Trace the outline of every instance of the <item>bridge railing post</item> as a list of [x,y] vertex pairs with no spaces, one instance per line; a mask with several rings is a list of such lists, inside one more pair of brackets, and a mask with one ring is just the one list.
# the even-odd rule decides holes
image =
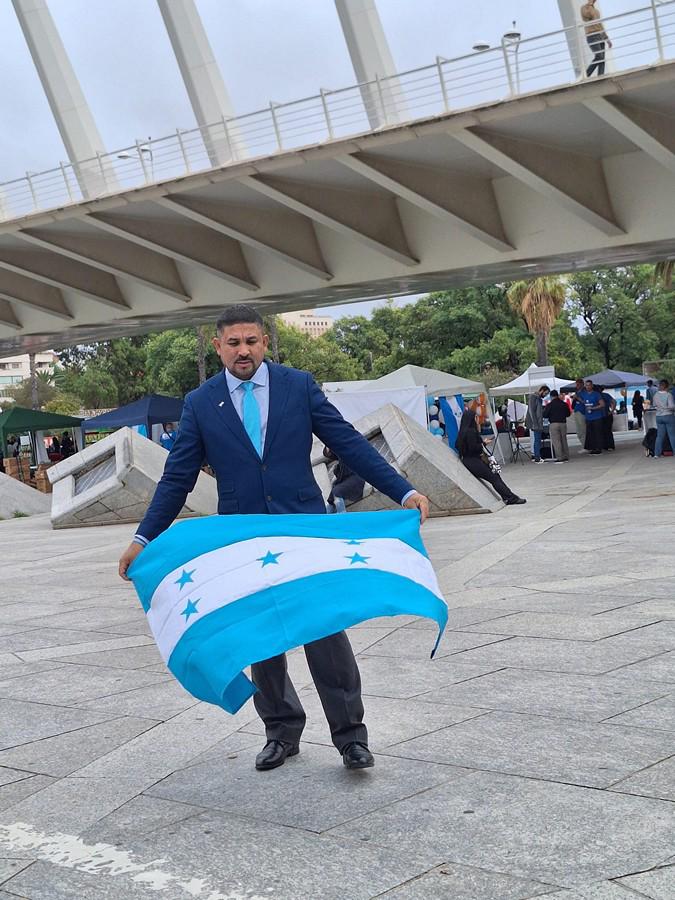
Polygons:
[[148,170],[144,156],[143,148],[140,141],[137,139],[135,142],[137,153],[142,169],[145,182],[149,183],[150,179]]
[[59,165],[65,185],[69,200],[73,202],[74,199],[71,186],[69,180],[67,176],[66,168],[65,164],[61,161]]
[[658,61],[663,62],[665,57],[662,37],[660,27],[657,5],[658,0],[651,0],[651,8],[656,40],[656,44],[658,53]]
[[442,65],[446,60],[440,56],[436,56],[436,62],[437,70],[440,84],[444,107],[447,113],[450,109],[447,90],[444,78]]
[[380,107],[380,117],[382,125],[386,125],[389,124],[387,111],[380,77],[378,73],[376,73],[375,78],[378,100]]
[[191,169],[189,158],[182,135],[181,130],[177,127],[176,132],[177,140],[179,145],[185,166],[186,171],[190,173]]
[[277,142],[279,150],[283,149],[283,144],[282,137],[276,112],[276,108],[279,104],[276,104],[271,100],[269,106],[272,121]]
[[38,202],[36,193],[32,178],[32,173],[28,171],[26,173],[26,180],[28,184],[33,202],[33,206],[34,210],[38,210]]
[[320,88],[320,94],[329,139],[334,139],[334,135],[327,99],[327,94],[329,93],[325,88]]
[[509,89],[509,94],[512,98],[515,94],[513,74],[512,73],[507,44],[504,38],[502,38],[501,44],[507,78]]
[[584,51],[584,43],[585,25],[575,25],[575,37],[578,59],[578,76],[584,80],[586,71]]

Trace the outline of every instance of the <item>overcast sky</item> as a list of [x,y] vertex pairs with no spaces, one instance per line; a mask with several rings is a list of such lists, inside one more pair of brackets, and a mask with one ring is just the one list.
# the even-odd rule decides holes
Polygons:
[[[125,146],[137,139],[156,138],[196,124],[155,0],[47,0],[108,151]],[[337,88],[355,81],[333,0],[196,0],[236,111],[241,114],[266,106],[270,100],[282,102],[317,93],[320,87]],[[558,0],[377,0],[380,13],[398,71],[430,64],[437,55],[452,57],[467,53],[478,39],[495,44],[514,19],[525,37],[561,28]],[[67,158],[10,1],[0,0],[0,61],[3,89],[0,95],[0,182],[51,168]],[[611,15],[642,5],[638,0],[603,0],[603,14]]]

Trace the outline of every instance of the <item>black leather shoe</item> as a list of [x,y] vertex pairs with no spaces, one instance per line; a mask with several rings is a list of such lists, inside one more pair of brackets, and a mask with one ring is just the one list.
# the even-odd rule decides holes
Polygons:
[[515,496],[510,498],[505,501],[506,505],[519,505],[527,503],[526,499]]
[[255,768],[260,771],[269,770],[283,765],[287,757],[293,756],[299,754],[299,747],[279,740],[270,740],[256,757]]
[[373,767],[375,763],[374,758],[366,745],[357,742],[353,742],[345,746],[342,751],[343,763],[347,769],[361,769]]

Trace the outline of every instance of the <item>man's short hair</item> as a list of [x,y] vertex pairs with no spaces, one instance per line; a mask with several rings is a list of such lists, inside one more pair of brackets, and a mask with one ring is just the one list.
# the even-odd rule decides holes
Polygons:
[[664,378],[659,381],[659,386],[664,384],[667,389],[669,387],[669,383],[667,379]]
[[550,391],[550,395],[552,398],[556,398],[559,396],[559,392],[555,389],[554,389]]
[[218,334],[225,328],[233,325],[245,323],[259,325],[262,330],[264,327],[263,319],[259,312],[253,307],[243,304],[237,304],[229,307],[225,308],[216,321],[216,330]]

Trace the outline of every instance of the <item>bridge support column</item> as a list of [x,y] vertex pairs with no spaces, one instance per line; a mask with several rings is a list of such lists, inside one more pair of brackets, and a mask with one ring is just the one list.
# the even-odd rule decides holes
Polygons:
[[157,0],[198,125],[201,130],[211,164],[215,167],[223,164],[242,154],[244,147],[242,139],[233,126],[228,126],[226,121],[234,116],[233,106],[212,50],[194,0]]
[[13,0],[13,5],[52,112],[84,198],[94,197],[116,189],[117,185],[113,170],[109,163],[100,157],[105,151],[104,144],[45,0]]
[[391,52],[380,19],[375,0],[334,0],[357,80],[361,85],[361,93],[371,127],[375,129],[401,121],[405,116],[405,105],[398,79],[394,78],[396,70]]

